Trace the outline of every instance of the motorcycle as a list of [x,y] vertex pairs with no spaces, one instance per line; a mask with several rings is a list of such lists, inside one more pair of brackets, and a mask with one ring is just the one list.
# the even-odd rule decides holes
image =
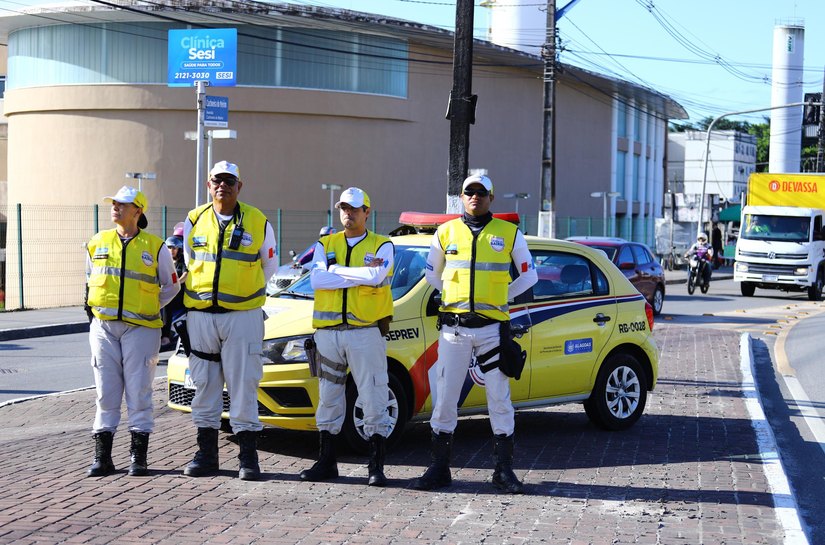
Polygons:
[[707,282],[705,279],[705,267],[711,267],[708,250],[703,248],[699,248],[694,255],[690,256],[688,265],[687,289],[689,294],[693,294],[697,286],[698,286],[703,294],[707,293],[709,286],[709,277]]

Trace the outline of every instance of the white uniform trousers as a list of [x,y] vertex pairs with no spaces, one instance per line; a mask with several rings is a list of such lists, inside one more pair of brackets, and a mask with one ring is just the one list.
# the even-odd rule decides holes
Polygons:
[[114,320],[101,320],[95,316],[90,325],[91,360],[97,393],[96,410],[93,432],[115,432],[120,422],[122,400],[125,395],[130,431],[149,433],[153,432],[152,384],[158,359],[161,329],[134,325]]
[[190,353],[189,360],[190,374],[196,390],[191,406],[193,422],[196,427],[219,429],[223,404],[223,391],[225,383],[230,400],[229,420],[234,433],[245,431],[260,431],[263,427],[258,418],[258,387],[263,374],[262,350],[264,329],[264,316],[261,308],[221,313],[209,313],[190,309],[187,314],[187,327],[192,348],[201,352],[221,355],[221,362],[216,362],[202,359]]
[[[434,409],[431,419],[431,429],[436,432],[453,433],[457,425],[458,404],[462,388],[473,356],[481,355],[500,345],[500,335],[499,324],[492,324],[478,328],[442,326],[439,339],[438,352],[438,359],[435,365]],[[495,435],[512,435],[514,431],[514,410],[511,402],[509,378],[496,367],[484,374],[488,410],[491,426]],[[497,354],[486,363],[492,363],[499,359]]]
[[[380,333],[378,326],[340,330],[322,328],[316,331],[314,337],[318,351],[323,357],[336,363],[348,365],[358,390],[359,398],[363,405],[364,432],[369,438],[376,433],[387,438],[389,431],[388,400],[389,402],[386,350],[386,340]],[[319,403],[316,412],[316,421],[319,431],[327,431],[334,435],[339,433],[345,420],[346,404],[346,368],[342,365],[338,371],[321,362],[322,376],[319,380]],[[323,378],[323,374],[339,379],[339,383]]]

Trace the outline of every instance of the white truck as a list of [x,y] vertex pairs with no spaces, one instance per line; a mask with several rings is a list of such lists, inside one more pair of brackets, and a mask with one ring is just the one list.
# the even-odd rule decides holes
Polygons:
[[825,233],[822,228],[825,214],[825,174],[791,174],[755,173],[750,176],[742,213],[740,231],[735,253],[734,281],[740,282],[742,296],[752,296],[756,288],[789,291],[806,291],[810,300],[821,301],[825,273]]

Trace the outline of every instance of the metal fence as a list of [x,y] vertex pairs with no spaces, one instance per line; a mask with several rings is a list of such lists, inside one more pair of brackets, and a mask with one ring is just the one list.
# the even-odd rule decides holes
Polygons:
[[[85,287],[85,244],[98,230],[111,228],[110,209],[104,205],[71,206],[23,205],[9,205],[6,225],[0,220],[0,309],[44,308],[79,305],[83,303]],[[277,209],[263,211],[269,219],[275,232],[281,265],[290,260],[289,250],[300,252],[317,240],[321,227],[328,225],[329,211],[296,211]],[[560,238],[616,232],[617,226],[611,223],[605,227],[601,218],[565,218],[556,219],[556,236]],[[147,215],[149,223],[147,230],[164,238],[172,234],[175,224],[185,219],[188,209],[163,207],[151,209]],[[397,226],[400,212],[373,210],[367,227],[377,233],[387,234]],[[527,234],[535,234],[537,230],[537,218],[531,215],[522,217],[521,229]],[[640,241],[652,240],[652,233],[641,232],[630,238]],[[338,228],[337,216],[332,223]]]

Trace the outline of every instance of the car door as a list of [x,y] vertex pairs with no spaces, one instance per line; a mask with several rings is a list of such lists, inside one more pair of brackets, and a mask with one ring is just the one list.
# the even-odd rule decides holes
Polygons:
[[531,347],[528,363],[530,367],[530,399],[540,399],[584,393],[588,392],[593,368],[616,323],[617,309],[615,298],[611,297],[607,278],[596,265],[584,256],[569,251],[546,249],[531,249],[540,280],[533,287],[528,309],[532,324]]
[[657,264],[643,246],[636,244],[631,244],[630,247],[632,251],[636,265],[636,272],[638,279],[634,284],[639,292],[643,294],[648,301],[652,301],[653,295],[656,288],[656,270]]

